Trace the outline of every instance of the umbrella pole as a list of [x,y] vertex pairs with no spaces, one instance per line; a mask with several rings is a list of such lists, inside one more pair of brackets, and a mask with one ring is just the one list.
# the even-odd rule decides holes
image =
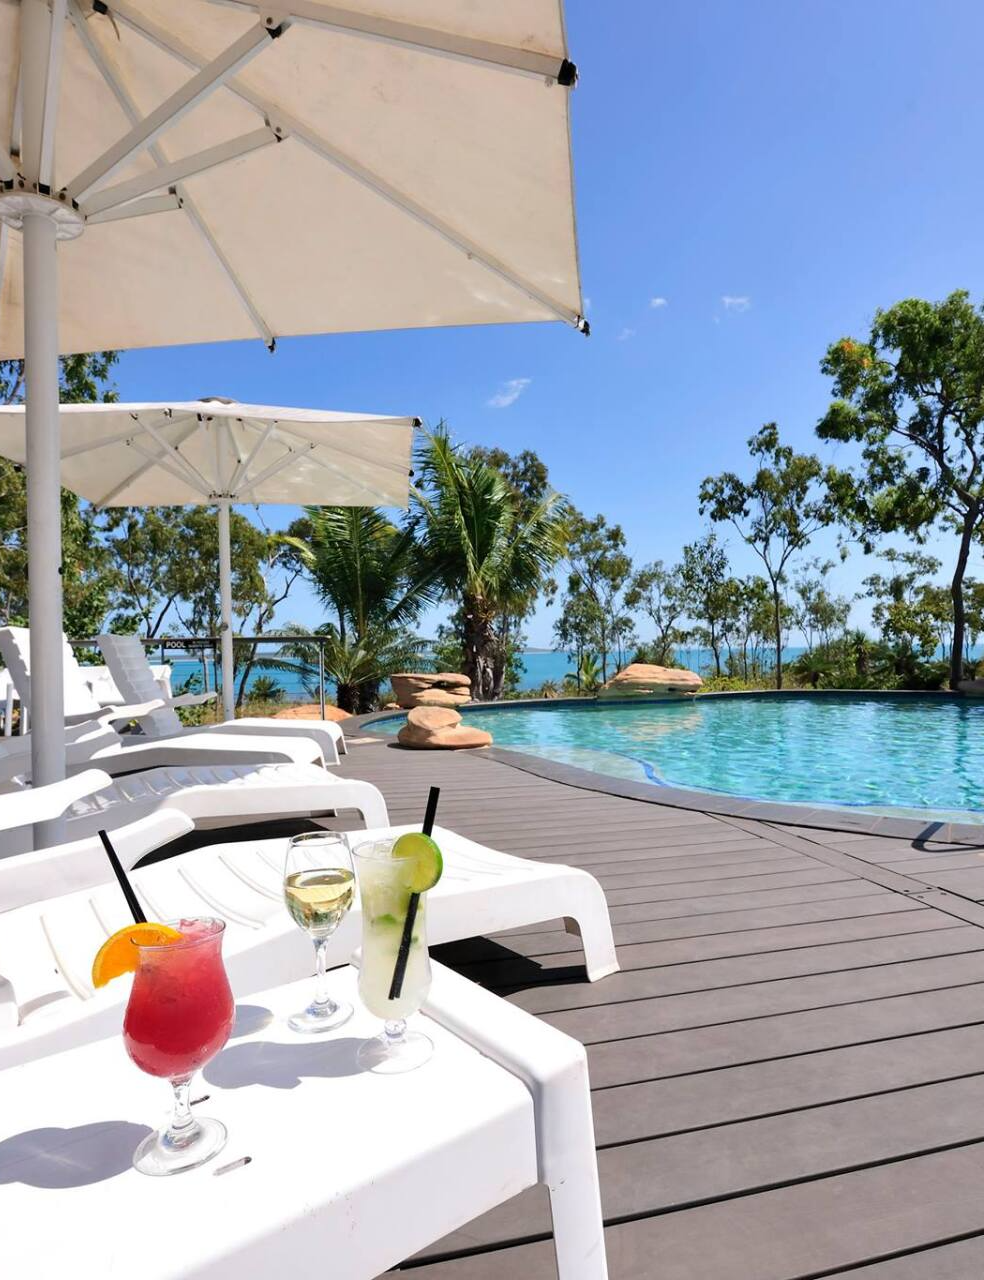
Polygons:
[[[26,468],[31,684],[32,778],[35,785],[57,782],[65,777],[64,699],[61,558],[60,453],[56,223],[51,213],[41,205],[38,212],[24,214],[23,231]],[[41,163],[42,133],[51,103],[46,103],[49,42],[52,37],[48,7],[39,0],[26,0],[22,7],[23,132],[26,167]],[[60,818],[34,827],[35,848],[46,847],[64,840],[65,820]]]
[[220,500],[218,506],[219,536],[219,562],[221,621],[220,631],[223,719],[228,722],[235,718],[235,704],[232,613],[231,528],[230,513],[231,503],[227,500]]

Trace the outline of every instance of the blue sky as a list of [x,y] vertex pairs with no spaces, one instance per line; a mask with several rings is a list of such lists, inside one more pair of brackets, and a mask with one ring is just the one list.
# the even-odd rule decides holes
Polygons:
[[[459,438],[515,450],[534,448],[548,464],[553,484],[589,514],[599,511],[623,525],[635,560],[675,559],[682,545],[702,532],[695,494],[704,475],[745,465],[745,440],[765,421],[776,420],[789,441],[834,457],[812,434],[830,392],[818,364],[827,344],[845,334],[864,334],[875,309],[907,296],[938,298],[961,286],[978,298],[984,257],[984,176],[979,141],[984,129],[980,71],[984,8],[970,0],[699,0],[567,1],[568,39],[582,76],[574,95],[574,140],[580,251],[593,334],[588,340],[559,324],[285,339],[271,358],[257,342],[128,353],[118,368],[121,399],[159,399],[227,393],[242,400],[422,415],[430,423],[446,417]],[[298,591],[283,608],[280,619],[316,623],[321,609],[308,591]],[[857,554],[835,572],[839,590],[851,593],[874,565]],[[550,645],[551,613],[542,608],[528,627],[531,644]],[[729,538],[736,572],[752,570],[751,555]],[[282,525],[295,511],[264,508],[264,519]]]

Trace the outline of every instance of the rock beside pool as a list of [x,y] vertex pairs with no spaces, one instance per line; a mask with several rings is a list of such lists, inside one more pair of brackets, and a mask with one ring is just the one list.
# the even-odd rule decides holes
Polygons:
[[319,703],[292,705],[275,713],[272,718],[279,720],[316,720],[323,719],[337,722],[349,718],[350,713],[332,705],[326,704],[323,718]]
[[701,677],[692,671],[649,664],[633,663],[618,672],[601,690],[598,697],[604,699],[669,697],[683,697],[696,693],[703,684]]
[[400,673],[389,676],[394,696],[401,708],[408,709],[421,706],[430,706],[452,708],[470,701],[470,682],[467,676],[450,672],[434,673]]
[[397,740],[402,746],[417,749],[470,749],[490,746],[493,737],[488,732],[463,724],[461,715],[453,709],[429,706],[417,706],[408,712],[406,724],[400,729]]

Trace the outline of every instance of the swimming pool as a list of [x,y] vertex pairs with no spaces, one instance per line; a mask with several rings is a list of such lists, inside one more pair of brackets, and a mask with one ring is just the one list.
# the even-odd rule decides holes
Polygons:
[[[864,809],[903,816],[926,816],[928,812],[953,820],[984,822],[984,701],[912,696],[805,695],[700,697],[686,702],[607,705],[499,707],[466,712],[468,722],[491,731],[496,745],[616,777],[764,801]],[[374,725],[379,731],[396,732],[403,718]]]

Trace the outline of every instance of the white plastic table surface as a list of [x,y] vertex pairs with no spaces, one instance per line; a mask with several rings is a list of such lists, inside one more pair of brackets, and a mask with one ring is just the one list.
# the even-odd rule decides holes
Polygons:
[[[437,1052],[426,1066],[402,1075],[382,1077],[358,1070],[355,1050],[381,1027],[358,1003],[355,970],[346,967],[330,975],[334,996],[352,1000],[357,1012],[347,1024],[326,1036],[300,1037],[283,1020],[312,996],[311,979],[240,1001],[234,1037],[192,1086],[192,1098],[209,1095],[199,1110],[226,1122],[230,1136],[226,1149],[202,1168],[168,1178],[149,1178],[131,1169],[132,1152],[147,1131],[161,1122],[170,1100],[170,1086],[143,1074],[130,1062],[120,1038],[106,1040],[0,1073],[0,1205],[2,1274],[22,1280],[74,1275],[154,1280],[329,1276],[334,1280],[369,1280],[421,1248],[538,1181],[533,1103],[526,1084],[422,1014],[411,1022],[433,1038]],[[248,1154],[252,1161],[216,1177],[215,1170]]]

